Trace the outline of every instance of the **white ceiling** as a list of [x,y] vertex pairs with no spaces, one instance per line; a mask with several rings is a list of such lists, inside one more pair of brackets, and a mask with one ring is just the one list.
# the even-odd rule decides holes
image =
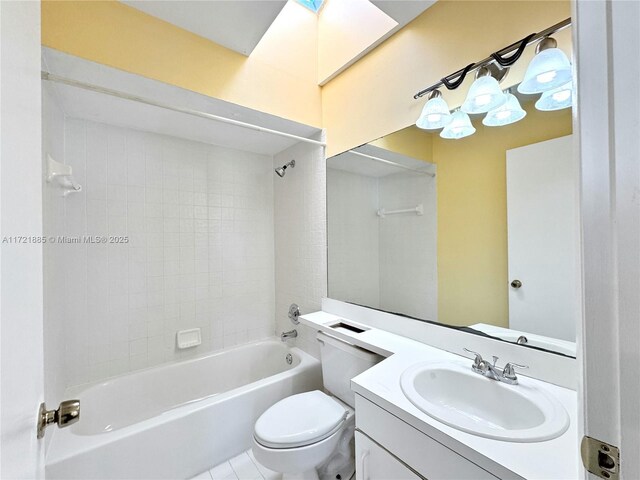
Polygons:
[[[422,175],[420,173],[411,171],[398,167],[369,159],[352,153],[348,151],[332,157],[327,160],[327,167],[333,169],[340,170],[360,175],[379,178],[394,174]],[[366,144],[352,150],[363,153],[390,161],[425,172],[436,173],[436,165],[375,146]]]
[[125,4],[215,42],[244,55],[249,55],[256,46],[287,2],[283,0],[120,0]]
[[[262,154],[273,155],[295,144],[297,140],[274,135],[170,110],[54,82],[46,82],[47,87],[53,88],[62,109],[68,117],[84,119],[117,126],[167,135]],[[213,98],[85,60],[43,47],[43,70],[61,76],[164,103],[208,113],[307,138],[319,139],[320,129]]]
[[396,21],[399,25],[395,30],[397,31],[419,15],[428,8],[434,4],[437,0],[371,0],[369,1]]
[[[120,0],[122,3],[224,46],[244,55],[249,56],[287,3],[287,0]],[[376,7],[397,22],[396,26],[377,39],[330,74],[321,76],[318,84],[323,85],[375,48],[436,2],[436,0],[368,0]],[[354,23],[360,19],[354,18]]]

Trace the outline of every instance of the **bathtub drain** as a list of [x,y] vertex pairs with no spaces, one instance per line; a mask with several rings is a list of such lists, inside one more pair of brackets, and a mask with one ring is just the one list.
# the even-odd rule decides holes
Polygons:
[[286,355],[286,362],[290,365],[292,364],[293,360],[293,358],[291,354],[290,353]]

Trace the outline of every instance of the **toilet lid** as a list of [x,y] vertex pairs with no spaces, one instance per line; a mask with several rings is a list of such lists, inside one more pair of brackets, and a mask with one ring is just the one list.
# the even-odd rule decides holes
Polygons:
[[278,402],[265,411],[256,422],[254,430],[256,441],[265,446],[273,448],[290,448],[313,444],[333,434],[342,424],[348,413],[346,409],[332,398],[320,391],[316,390],[290,396]]

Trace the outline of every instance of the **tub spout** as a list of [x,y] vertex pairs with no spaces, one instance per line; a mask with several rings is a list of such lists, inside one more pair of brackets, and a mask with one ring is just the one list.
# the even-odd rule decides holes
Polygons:
[[281,335],[281,339],[283,342],[287,340],[285,339],[292,338],[296,338],[298,334],[297,332],[298,331],[294,329],[292,330],[287,332],[283,332]]

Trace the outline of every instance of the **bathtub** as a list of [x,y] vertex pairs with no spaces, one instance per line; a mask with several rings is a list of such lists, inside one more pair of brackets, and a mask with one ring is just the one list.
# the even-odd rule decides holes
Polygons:
[[67,392],[72,397],[81,400],[81,421],[68,428],[55,431],[46,456],[46,479],[187,479],[251,447],[254,422],[267,408],[279,400],[292,394],[322,388],[320,362],[297,348],[290,348],[278,340],[269,339],[182,362],[169,364],[113,378],[103,382]]

